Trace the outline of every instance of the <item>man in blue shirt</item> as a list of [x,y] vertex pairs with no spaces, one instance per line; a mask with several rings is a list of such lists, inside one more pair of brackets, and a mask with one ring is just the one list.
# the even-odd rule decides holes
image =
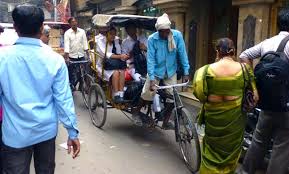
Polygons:
[[[160,79],[164,81],[165,85],[172,85],[177,83],[177,75],[176,73],[178,64],[177,63],[178,58],[183,70],[184,80],[187,81],[189,80],[189,71],[190,67],[188,62],[188,58],[184,41],[182,34],[179,31],[171,29],[171,23],[167,14],[163,14],[162,16],[157,19],[156,25],[157,32],[156,32],[149,36],[148,42],[147,59],[147,64],[148,76],[145,84],[143,90],[141,97],[143,99],[140,104],[140,108],[145,102],[143,101],[152,101],[155,94],[155,85],[159,83]],[[167,111],[164,116],[163,124],[163,128],[171,129],[173,126],[169,124],[169,120],[172,110],[174,106],[173,103],[167,104]],[[139,116],[136,112],[133,116],[134,121],[138,125],[143,125]],[[172,90],[167,91],[172,94]],[[138,107],[137,111],[141,110]]]
[[28,174],[32,155],[33,155],[35,168],[37,174],[50,174],[54,173],[55,163],[55,139],[58,129],[58,120],[62,122],[67,130],[69,135],[67,144],[69,154],[73,149],[73,159],[80,153],[80,144],[78,138],[78,132],[73,100],[70,88],[67,68],[63,57],[56,53],[39,39],[41,36],[43,28],[44,14],[42,10],[36,6],[26,5],[17,6],[13,11],[12,15],[14,22],[14,27],[20,37],[13,46],[1,48],[0,55],[0,99],[3,105],[3,123],[2,127],[3,139],[3,172],[9,174]]

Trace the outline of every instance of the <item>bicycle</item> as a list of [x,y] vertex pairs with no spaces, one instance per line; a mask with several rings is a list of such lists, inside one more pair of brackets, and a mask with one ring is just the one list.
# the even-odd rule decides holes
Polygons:
[[[182,87],[187,86],[189,82],[185,83],[165,86],[162,86],[156,85],[157,90],[157,94],[159,94],[162,101],[165,106],[166,104],[166,99],[168,98],[172,100],[173,100],[174,106],[173,112],[174,116],[174,123],[175,127],[174,129],[176,141],[177,142],[179,143],[180,150],[182,154],[184,160],[189,169],[193,172],[197,172],[200,166],[201,154],[200,149],[200,145],[197,130],[194,122],[188,110],[184,107],[179,94],[177,90],[177,87]],[[172,89],[173,91],[173,95],[170,95],[163,91],[166,89]],[[161,112],[165,112],[165,108],[164,107]],[[158,120],[156,120],[157,124]],[[191,153],[195,153],[195,155],[193,154]]]
[[91,82],[86,78],[88,78],[88,74],[85,69],[85,66],[91,62],[88,60],[84,60],[82,61],[70,61],[68,62],[68,66],[75,65],[76,68],[75,73],[77,78],[74,84],[70,83],[71,89],[73,91],[75,91],[75,89],[78,83],[80,83],[79,84],[78,88],[80,92],[81,91],[84,103],[87,109],[88,107],[88,91],[90,86],[89,82]]

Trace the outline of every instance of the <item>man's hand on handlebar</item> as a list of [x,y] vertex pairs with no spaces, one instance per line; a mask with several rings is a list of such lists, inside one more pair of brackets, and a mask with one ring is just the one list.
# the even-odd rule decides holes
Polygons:
[[152,91],[156,91],[157,89],[156,85],[156,81],[155,80],[151,80],[150,83],[150,90]]
[[188,75],[184,75],[183,78],[184,82],[188,82],[190,80],[190,76]]

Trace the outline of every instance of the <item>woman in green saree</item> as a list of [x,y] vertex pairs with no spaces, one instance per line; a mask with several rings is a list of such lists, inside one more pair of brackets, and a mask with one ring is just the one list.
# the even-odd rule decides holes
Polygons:
[[[204,104],[199,115],[199,123],[205,125],[205,135],[203,139],[202,154],[202,158],[200,170],[200,174],[234,174],[237,166],[241,151],[246,118],[241,109],[242,101],[244,91],[244,78],[241,64],[234,60],[235,50],[233,41],[227,38],[218,40],[216,48],[217,54],[217,58],[215,63],[203,67],[196,71],[193,86],[194,84],[194,95]],[[258,101],[258,96],[254,79],[250,84],[254,92],[254,100]],[[250,73],[246,73],[253,79],[253,70],[248,66],[244,64]]]

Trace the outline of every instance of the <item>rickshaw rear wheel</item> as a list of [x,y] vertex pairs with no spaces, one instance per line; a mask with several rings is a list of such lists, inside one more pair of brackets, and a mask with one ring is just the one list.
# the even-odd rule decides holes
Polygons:
[[188,110],[184,108],[182,108],[178,111],[179,121],[179,146],[184,160],[190,171],[194,173],[198,171],[200,166],[201,156],[200,148],[200,144],[196,127],[194,122],[193,122]]
[[89,112],[92,122],[96,127],[101,128],[103,127],[106,121],[107,115],[107,102],[106,97],[104,92],[99,84],[93,83],[90,88],[89,93],[88,104],[89,108]]

